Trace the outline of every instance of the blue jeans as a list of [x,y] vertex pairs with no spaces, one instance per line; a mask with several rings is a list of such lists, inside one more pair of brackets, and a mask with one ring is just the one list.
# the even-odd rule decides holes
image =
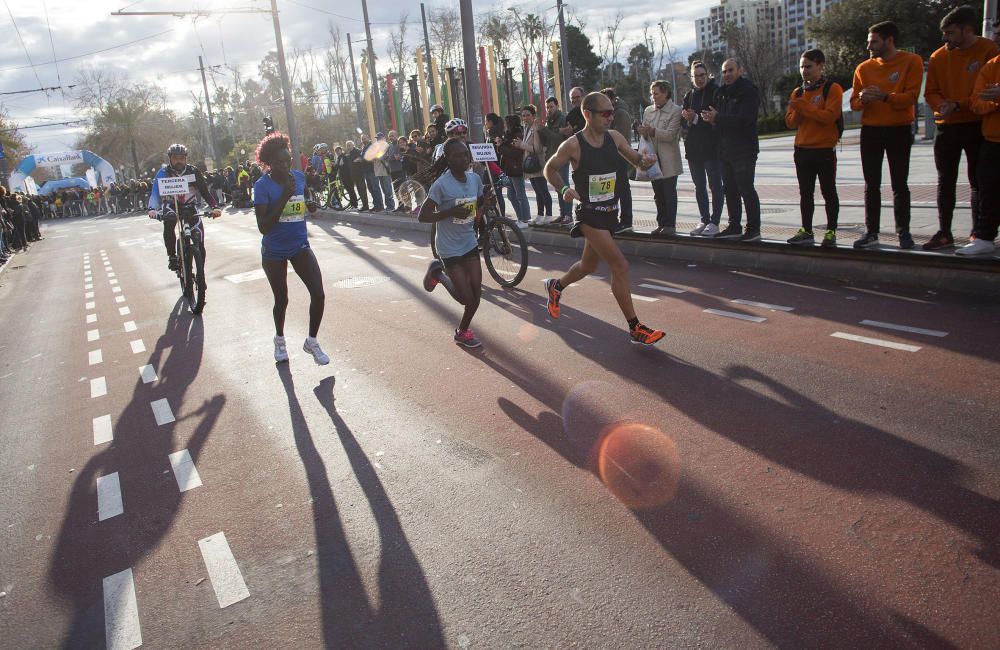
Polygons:
[[552,209],[553,205],[551,195],[548,189],[548,184],[544,176],[529,178],[536,198],[537,216],[552,216]]
[[379,182],[373,170],[365,172],[365,183],[372,198],[372,208],[377,211],[381,211],[384,210],[384,206]]
[[384,198],[384,207],[389,210],[395,210],[395,202],[393,196],[394,195],[391,177],[389,176],[376,176],[377,179],[380,186],[381,192]]
[[511,183],[508,189],[508,199],[511,203],[518,221],[524,222],[528,222],[530,218],[530,209],[526,193],[524,178],[523,176],[516,177],[512,176],[510,178]]
[[[719,225],[725,197],[723,187],[720,161],[716,159],[698,160],[688,159],[689,168],[695,187],[696,199],[701,217],[701,222],[705,224],[711,223]],[[711,188],[711,212],[709,212],[709,205],[708,188]]]
[[740,226],[742,221],[742,207],[745,206],[747,215],[747,227],[751,230],[760,230],[761,222],[761,209],[759,197],[754,187],[755,169],[757,158],[756,154],[732,160],[722,160],[723,181],[725,190],[727,211],[730,225]]

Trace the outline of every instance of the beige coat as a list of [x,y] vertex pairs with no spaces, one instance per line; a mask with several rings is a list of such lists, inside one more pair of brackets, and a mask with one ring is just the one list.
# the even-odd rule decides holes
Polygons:
[[[546,162],[545,152],[545,148],[541,138],[535,126],[532,126],[526,137],[522,142],[521,147],[525,152],[525,158],[529,154],[533,153],[538,157],[543,169]],[[529,179],[544,176],[542,171],[535,173],[524,173],[524,178]],[[536,125],[539,119],[536,118]]]
[[658,110],[654,103],[646,107],[643,114],[642,125],[653,126],[656,130],[652,139],[659,161],[660,167],[664,177],[679,176],[683,171],[680,149],[681,125],[681,108],[671,100],[667,100],[663,107]]

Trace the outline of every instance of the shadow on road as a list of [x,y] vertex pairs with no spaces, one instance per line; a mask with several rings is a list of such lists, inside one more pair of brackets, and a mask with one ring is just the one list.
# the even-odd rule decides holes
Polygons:
[[278,364],[277,369],[287,396],[294,440],[305,471],[311,495],[317,552],[324,646],[328,648],[416,648],[432,650],[445,647],[441,625],[432,594],[421,566],[407,538],[391,501],[374,468],[335,406],[334,376],[325,379],[312,391],[329,416],[359,483],[367,498],[378,528],[381,552],[378,577],[379,606],[375,607],[369,602],[364,579],[354,559],[339,513],[327,469],[303,414],[288,364]]

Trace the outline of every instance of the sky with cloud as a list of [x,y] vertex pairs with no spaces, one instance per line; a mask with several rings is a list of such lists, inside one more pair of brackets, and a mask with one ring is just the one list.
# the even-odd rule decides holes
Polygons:
[[[180,11],[188,9],[269,8],[269,0],[89,0],[4,0],[6,12],[0,12],[0,39],[7,45],[0,69],[0,93],[72,84],[81,67],[104,67],[123,71],[131,81],[156,82],[167,90],[173,108],[185,113],[191,106],[190,92],[202,92],[197,58],[201,54],[207,66],[236,65],[243,74],[256,76],[257,63],[275,45],[270,15],[232,15],[197,19],[166,16],[111,16],[114,11]],[[714,0],[668,4],[651,0],[638,0],[625,6],[593,0],[579,0],[565,3],[567,19],[580,20],[591,39],[613,21],[620,8],[627,11],[621,30],[627,34],[620,56],[623,60],[629,48],[641,40],[644,24],[658,34],[657,22],[668,23],[670,44],[683,58],[694,49],[694,19],[706,15]],[[364,36],[361,0],[278,0],[285,49],[329,46],[328,23],[332,22],[356,39]],[[22,127],[78,119],[82,116],[60,91],[0,95],[9,115]],[[406,0],[368,0],[374,48],[381,61],[388,63],[389,35],[405,12],[410,22],[407,40],[414,47],[422,36],[419,1]],[[39,153],[69,149],[81,129],[66,126],[25,129],[29,144]],[[556,20],[555,1],[529,1],[503,5],[516,7],[521,14],[532,12]],[[473,13],[495,10],[499,3],[473,0]],[[459,4],[433,1],[425,2],[426,9]]]

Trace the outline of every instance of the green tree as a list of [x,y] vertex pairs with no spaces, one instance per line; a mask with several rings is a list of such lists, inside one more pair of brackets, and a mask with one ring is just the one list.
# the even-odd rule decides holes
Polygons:
[[600,78],[600,67],[601,59],[594,51],[589,38],[577,27],[571,24],[565,27],[567,55],[572,72],[569,86],[580,86],[586,89],[596,87]]
[[705,63],[708,69],[710,75],[718,76],[721,72],[721,68],[726,58],[726,52],[721,50],[716,51],[708,50],[697,50],[688,57],[688,65],[699,60]]
[[649,84],[650,80],[650,74],[653,58],[653,53],[646,44],[640,43],[631,48],[627,60],[629,67],[629,75],[638,82],[640,86]]

